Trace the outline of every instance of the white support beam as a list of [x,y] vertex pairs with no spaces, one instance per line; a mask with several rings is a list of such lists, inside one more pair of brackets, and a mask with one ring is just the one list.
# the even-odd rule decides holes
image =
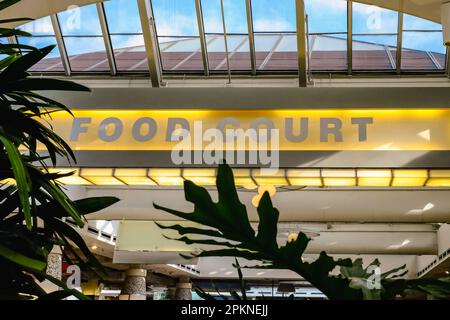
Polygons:
[[353,11],[353,2],[351,1],[347,1],[347,72],[350,76],[352,74],[353,64]]
[[201,49],[202,59],[204,70],[205,77],[209,75],[209,65],[207,49],[207,45],[204,27],[203,15],[202,11],[201,2],[200,0],[195,0],[196,14],[197,18],[197,22],[199,34]]
[[249,44],[250,58],[252,73],[254,75],[256,75],[256,61],[255,42],[253,26],[253,22],[252,7],[251,0],[246,0],[246,6],[247,22],[248,28]]
[[298,63],[299,87],[307,87],[307,67],[306,44],[306,26],[305,7],[304,0],[296,0],[296,18],[297,40]]
[[62,35],[57,15],[53,14],[52,16],[51,14],[51,20],[57,44],[61,59],[65,72],[66,77],[71,75],[71,71],[69,59],[67,52]]
[[397,42],[396,61],[396,70],[397,74],[400,74],[401,72],[402,55],[403,41],[403,13],[399,12],[398,15],[398,26],[397,33],[398,31]]
[[111,75],[115,75],[117,74],[117,70],[114,53],[109,32],[108,24],[107,23],[105,11],[103,5],[103,3],[97,3],[96,5],[100,23],[102,34],[104,40],[106,53],[110,69]]
[[151,81],[153,87],[159,87],[162,81],[161,66],[158,53],[158,40],[157,40],[155,24],[151,3],[151,0],[137,0],[140,18],[144,40]]

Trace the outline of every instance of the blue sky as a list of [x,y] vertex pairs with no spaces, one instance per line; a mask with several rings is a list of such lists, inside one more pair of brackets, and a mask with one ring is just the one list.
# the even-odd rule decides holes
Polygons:
[[[158,34],[168,36],[198,36],[195,6],[194,0],[152,0]],[[397,13],[395,12],[361,4],[354,3],[353,10],[353,15],[354,34],[368,34],[372,36],[355,36],[355,39],[395,45],[397,37],[380,35],[378,34],[397,33]],[[254,25],[255,32],[295,32],[295,0],[253,0],[252,4]],[[347,3],[343,0],[305,0],[307,13],[309,18],[309,32],[314,33],[346,32],[346,13]],[[72,10],[58,14],[63,34],[67,37],[71,35],[101,36],[101,32],[95,5],[90,5],[77,10]],[[136,1],[130,0],[112,0],[105,3],[105,9],[111,33],[141,33]],[[245,0],[224,0],[226,26],[228,33],[247,33],[247,27],[245,5]],[[428,33],[404,32],[404,47],[421,50],[426,50],[445,53],[445,48],[441,45],[442,39],[441,33]],[[221,20],[220,0],[202,0],[205,30],[208,33],[223,33]],[[89,44],[89,38],[82,38],[77,41],[70,41],[68,50],[73,54],[104,50],[101,41],[94,37]],[[441,25],[410,16],[404,16],[404,30],[441,30]],[[51,26],[49,19],[44,19],[33,23],[24,29],[43,35],[52,35]],[[129,35],[114,38],[113,42],[116,47],[125,47],[142,45],[142,37]],[[41,39],[40,42],[52,42],[50,37]],[[38,40],[26,40],[30,42]]]

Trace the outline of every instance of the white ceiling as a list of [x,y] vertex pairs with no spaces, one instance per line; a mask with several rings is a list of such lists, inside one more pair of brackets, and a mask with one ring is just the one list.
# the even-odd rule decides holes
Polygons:
[[[320,222],[419,222],[439,223],[450,222],[450,190],[405,190],[401,191],[383,190],[299,190],[297,191],[277,192],[273,199],[274,206],[280,211],[280,221],[285,222],[313,221]],[[69,188],[70,193],[76,198],[98,196],[116,196],[122,200],[111,207],[87,217],[90,219],[121,220],[178,220],[176,217],[153,208],[154,203],[174,209],[190,212],[193,208],[191,204],[186,201],[182,190],[166,189],[152,190],[148,189],[101,187],[84,187],[80,188]],[[239,192],[242,203],[246,204],[251,221],[257,221],[256,210],[250,202],[256,192]],[[211,190],[214,198],[215,191]]]

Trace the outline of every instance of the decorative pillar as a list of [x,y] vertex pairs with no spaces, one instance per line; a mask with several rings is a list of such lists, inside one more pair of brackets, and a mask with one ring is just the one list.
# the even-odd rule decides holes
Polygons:
[[55,246],[49,254],[47,258],[47,265],[46,274],[61,281],[62,278],[62,254],[61,249],[57,246]]
[[175,300],[192,300],[192,285],[190,281],[189,277],[180,277],[178,282],[176,286],[175,296]]
[[443,29],[444,45],[449,46],[450,46],[450,2],[446,2],[441,5],[441,21]]
[[165,299],[170,300],[175,300],[176,285],[167,285],[167,289],[165,295]]
[[136,268],[131,268],[126,271],[126,276],[121,293],[119,300],[146,300],[146,280],[147,270],[143,269],[139,267],[134,267]]
[[[62,254],[61,250],[59,246],[54,246],[54,247],[47,257],[47,263],[46,274],[61,281],[62,277]],[[44,280],[41,284],[43,290],[48,293],[56,291],[61,288],[48,280]]]

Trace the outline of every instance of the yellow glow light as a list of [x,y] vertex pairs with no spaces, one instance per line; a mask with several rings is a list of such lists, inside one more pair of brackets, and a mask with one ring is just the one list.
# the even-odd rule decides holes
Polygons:
[[251,177],[250,175],[251,175],[250,169],[233,169],[233,172],[236,186],[244,187],[244,188],[252,190],[257,188],[257,186],[254,181]]
[[96,185],[107,186],[112,186],[123,185],[125,184],[113,176],[113,169],[87,168],[82,168],[79,175],[92,183]]
[[291,186],[322,186],[322,180],[320,174],[320,169],[287,169],[287,177],[289,181]]
[[426,186],[429,187],[450,187],[450,170],[430,170],[430,178],[427,182]]
[[215,186],[216,184],[216,170],[214,169],[184,169],[183,172],[183,176],[186,180],[190,180],[196,184],[203,186]]
[[322,175],[325,186],[330,187],[347,187],[356,186],[356,175],[355,170],[351,169],[327,169],[322,171]]
[[298,237],[298,233],[292,232],[291,231],[288,235],[288,240],[286,241],[291,242],[296,241]]
[[427,170],[419,169],[397,169],[392,171],[394,176],[392,184],[393,187],[420,187],[424,185],[428,177],[428,173]]
[[255,195],[252,199],[252,204],[254,207],[258,207],[260,201],[262,197],[262,195],[259,194]]
[[163,186],[181,186],[184,184],[184,180],[181,176],[181,169],[175,168],[171,168],[167,169],[150,169],[149,171],[149,175],[151,179],[155,181],[158,185]]
[[253,170],[252,175],[254,179],[257,183],[258,185],[262,185],[283,186],[288,185],[288,182],[285,176],[285,171],[282,169],[277,170],[275,173],[267,174],[264,169],[259,169],[261,170]]
[[131,168],[126,168],[122,169],[116,169],[113,175],[128,185],[135,186],[153,186],[157,184],[147,176],[147,169],[143,168],[139,168],[135,169]]
[[390,183],[392,179],[392,174],[391,170],[383,169],[361,169],[357,170],[358,182],[358,186],[373,187],[386,187],[390,186]]
[[270,185],[266,185],[264,186],[259,186],[258,190],[258,194],[262,196],[266,191],[269,193],[270,197],[273,197],[275,194],[277,190],[276,187]]
[[65,185],[92,185],[92,183],[83,178],[79,176],[80,172],[80,170],[75,168],[50,168],[48,169],[49,173],[57,173],[64,174],[72,172],[74,172],[74,174],[70,176],[64,177],[57,180],[57,182],[58,182]]
[[16,184],[16,183],[15,179],[9,178],[5,179],[4,179],[0,181],[0,185],[12,185]]

